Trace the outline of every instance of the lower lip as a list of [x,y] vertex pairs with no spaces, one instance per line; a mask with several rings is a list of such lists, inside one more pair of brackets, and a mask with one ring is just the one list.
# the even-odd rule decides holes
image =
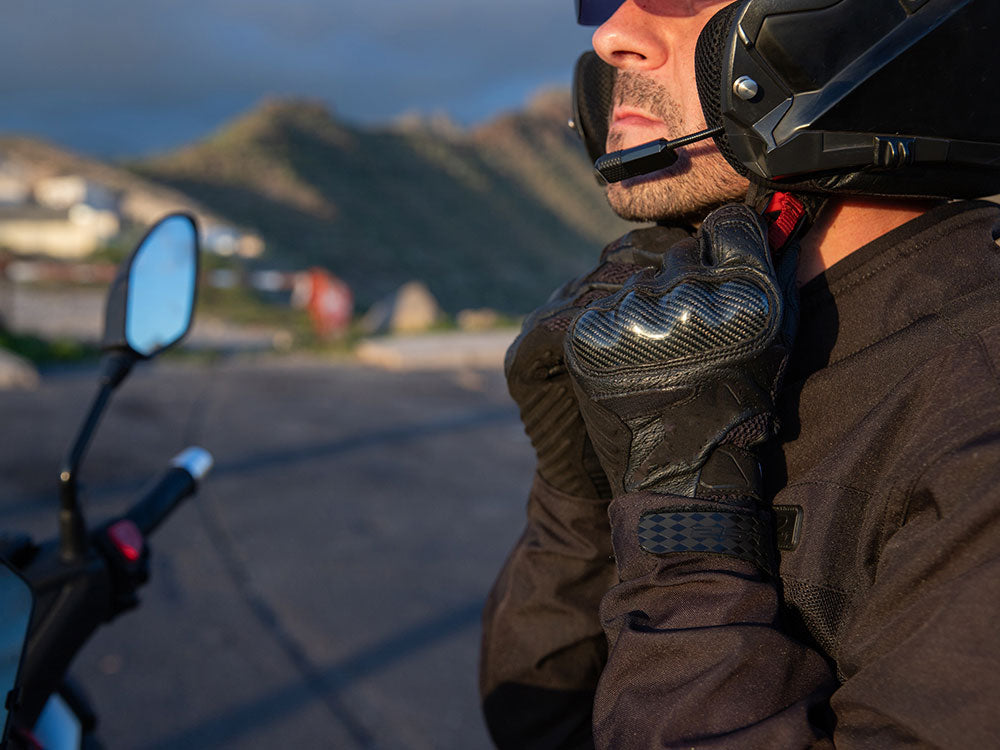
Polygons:
[[666,126],[662,121],[653,120],[640,116],[626,116],[612,122],[610,127],[609,134],[613,133],[624,140],[624,148],[643,142],[663,138],[670,139],[670,134]]
[[662,128],[664,125],[663,121],[653,120],[637,115],[631,115],[615,119],[612,124],[612,127],[658,127]]
[[609,135],[614,134],[618,139],[616,148],[625,149],[662,138],[669,139],[670,135],[662,121],[656,121],[640,116],[627,116],[616,120],[611,124]]

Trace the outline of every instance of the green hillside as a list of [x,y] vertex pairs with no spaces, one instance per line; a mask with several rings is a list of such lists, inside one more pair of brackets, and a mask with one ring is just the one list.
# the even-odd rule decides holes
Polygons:
[[340,123],[321,105],[308,102],[269,101],[198,144],[130,167],[142,176],[180,190],[232,222],[257,230],[268,244],[264,263],[290,269],[320,264],[350,282],[362,308],[411,279],[423,279],[448,311],[487,305],[512,314],[532,309],[566,278],[592,265],[602,244],[629,228],[608,209],[580,143],[567,127],[568,95],[549,94],[539,97],[526,111],[506,116],[470,132],[428,121],[402,123],[387,129],[362,129]]

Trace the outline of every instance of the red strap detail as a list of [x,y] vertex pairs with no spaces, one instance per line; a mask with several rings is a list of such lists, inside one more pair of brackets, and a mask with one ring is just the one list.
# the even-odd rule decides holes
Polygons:
[[770,246],[776,251],[782,249],[789,239],[799,222],[805,214],[805,207],[799,200],[789,193],[775,192],[772,196],[763,214],[770,223],[768,238]]

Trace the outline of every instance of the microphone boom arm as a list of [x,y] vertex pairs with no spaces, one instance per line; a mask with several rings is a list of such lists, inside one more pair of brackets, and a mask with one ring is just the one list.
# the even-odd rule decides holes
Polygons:
[[673,165],[678,159],[676,149],[722,134],[725,128],[721,127],[700,131],[671,141],[661,138],[638,146],[605,154],[595,162],[594,167],[608,184],[648,174]]

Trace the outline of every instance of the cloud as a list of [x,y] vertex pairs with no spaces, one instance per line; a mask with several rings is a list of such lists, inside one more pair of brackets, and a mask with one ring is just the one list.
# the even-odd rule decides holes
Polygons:
[[460,122],[473,122],[518,105],[541,85],[568,84],[574,57],[589,44],[589,31],[575,26],[570,0],[429,0],[417,3],[405,0],[281,0],[147,0],[127,2],[120,0],[47,0],[43,3],[15,0],[5,4],[4,23],[0,31],[0,66],[8,73],[0,78],[0,129],[31,130],[79,148],[105,153],[127,153],[175,145],[211,128],[268,95],[301,95],[321,98],[346,119],[364,122],[383,121],[405,111],[444,111]]

